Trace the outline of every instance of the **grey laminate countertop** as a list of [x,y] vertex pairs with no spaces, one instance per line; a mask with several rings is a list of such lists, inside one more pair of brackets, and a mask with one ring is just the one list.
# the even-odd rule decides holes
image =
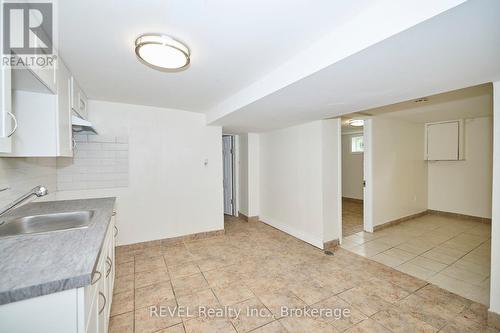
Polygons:
[[0,305],[70,289],[86,286],[90,284],[92,276],[106,234],[116,198],[99,198],[77,200],[51,201],[27,204],[14,210],[6,216],[22,216],[84,210],[96,210],[88,228],[68,230],[29,235],[21,235],[10,237],[0,238]]

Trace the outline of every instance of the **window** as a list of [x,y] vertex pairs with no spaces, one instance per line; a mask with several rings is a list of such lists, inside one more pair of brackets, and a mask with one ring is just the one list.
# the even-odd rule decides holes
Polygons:
[[364,150],[363,136],[355,136],[351,137],[351,153],[362,153]]

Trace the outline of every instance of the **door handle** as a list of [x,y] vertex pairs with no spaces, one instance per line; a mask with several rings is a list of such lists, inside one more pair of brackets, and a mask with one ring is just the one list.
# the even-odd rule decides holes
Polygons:
[[104,303],[101,309],[99,309],[99,315],[103,312],[106,306],[106,302],[107,302],[105,295],[101,292],[99,290],[99,295],[103,297],[104,301]]
[[14,127],[11,131],[7,136],[9,138],[15,133],[18,127],[18,124],[16,116],[11,112],[9,111],[6,113],[11,117],[14,122]]
[[93,274],[96,275],[97,273],[98,277],[96,280],[91,281],[91,285],[93,285],[98,282],[101,278],[102,276],[101,272],[97,271]]
[[113,265],[112,259],[108,256],[106,261],[109,266],[109,267],[106,273],[106,278],[108,277],[112,269],[112,265]]

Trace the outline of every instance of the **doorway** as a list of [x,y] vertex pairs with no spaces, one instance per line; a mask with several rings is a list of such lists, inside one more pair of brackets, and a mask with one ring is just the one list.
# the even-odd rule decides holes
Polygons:
[[234,160],[235,144],[235,140],[234,136],[230,135],[223,135],[222,139],[223,155],[223,186],[224,208],[224,215],[235,215],[235,190]]
[[371,179],[371,146],[370,142],[371,130],[371,120],[366,117],[361,118],[355,114],[341,118],[341,185],[341,195],[342,233],[341,238],[349,236],[362,231],[374,232],[371,223],[371,185],[369,180]]
[[[363,157],[364,153],[364,147],[363,126],[351,125],[352,119],[348,119],[342,123],[342,218],[342,235],[345,237],[354,234],[363,230],[363,189],[364,173],[363,169],[364,161]],[[364,124],[361,120],[358,124]]]

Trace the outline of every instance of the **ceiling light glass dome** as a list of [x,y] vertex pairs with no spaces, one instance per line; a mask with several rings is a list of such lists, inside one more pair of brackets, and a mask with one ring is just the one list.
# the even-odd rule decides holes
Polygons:
[[190,51],[188,47],[182,43],[167,35],[161,34],[143,34],[136,39],[135,44],[135,52],[141,62],[155,69],[163,71],[176,71],[184,69],[190,64]]

